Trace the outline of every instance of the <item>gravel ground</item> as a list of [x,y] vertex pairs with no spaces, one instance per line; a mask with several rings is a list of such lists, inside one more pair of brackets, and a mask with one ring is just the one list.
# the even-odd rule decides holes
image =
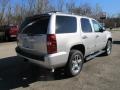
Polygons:
[[97,57],[94,59],[85,63],[81,72],[78,76],[70,78],[63,75],[65,74],[62,73],[60,74],[55,77],[52,73],[47,70],[37,66],[28,62],[24,62],[22,58],[17,57],[15,52],[16,42],[2,43],[0,43],[0,90],[12,90],[10,89],[19,90],[120,90],[120,32],[112,32],[113,34],[113,40],[114,38],[112,54],[109,56],[101,56]]

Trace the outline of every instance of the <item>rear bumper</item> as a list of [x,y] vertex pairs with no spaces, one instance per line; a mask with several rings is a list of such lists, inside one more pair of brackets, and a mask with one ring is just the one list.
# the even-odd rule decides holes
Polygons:
[[26,53],[23,51],[18,47],[17,46],[16,51],[18,56],[28,59],[30,62],[37,64],[41,66],[49,69],[61,67],[65,65],[66,65],[68,58],[68,54],[65,52],[61,52],[53,54],[43,56],[33,55],[29,53]]
[[10,35],[10,38],[16,38],[18,36],[16,35]]

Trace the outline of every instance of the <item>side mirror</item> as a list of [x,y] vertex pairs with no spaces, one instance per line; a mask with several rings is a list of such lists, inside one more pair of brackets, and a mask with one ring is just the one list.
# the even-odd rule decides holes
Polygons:
[[107,28],[103,27],[103,31],[106,31],[106,29]]
[[100,32],[104,32],[105,30],[105,28],[103,26],[101,29],[100,27]]

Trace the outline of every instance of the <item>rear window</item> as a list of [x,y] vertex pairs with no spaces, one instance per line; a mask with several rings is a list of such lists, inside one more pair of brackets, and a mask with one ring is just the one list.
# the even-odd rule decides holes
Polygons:
[[12,28],[17,28],[17,26],[9,26]]
[[48,16],[42,16],[42,17],[35,19],[37,18],[26,18],[26,19],[22,24],[20,27],[20,32],[26,34],[46,34],[47,32],[48,25],[50,17]]
[[76,32],[77,25],[76,18],[75,17],[63,16],[56,16],[56,33],[71,33]]

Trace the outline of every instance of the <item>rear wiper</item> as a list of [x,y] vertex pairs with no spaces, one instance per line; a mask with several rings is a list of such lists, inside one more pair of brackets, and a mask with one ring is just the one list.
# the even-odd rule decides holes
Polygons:
[[37,21],[34,21],[30,23],[23,28],[21,33],[23,33],[24,30],[29,27],[36,23],[36,22],[40,20],[35,20]]

